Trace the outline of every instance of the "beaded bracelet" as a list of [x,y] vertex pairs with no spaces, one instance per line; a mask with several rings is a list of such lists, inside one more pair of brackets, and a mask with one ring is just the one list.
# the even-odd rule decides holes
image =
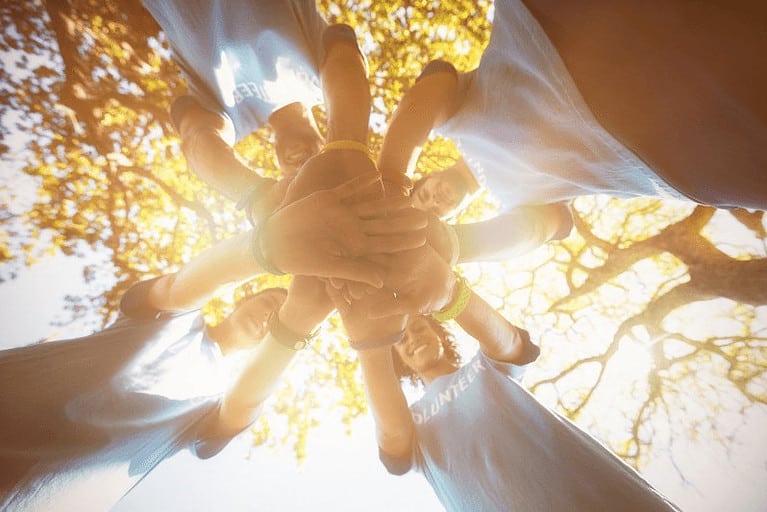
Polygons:
[[317,336],[320,330],[319,327],[311,333],[307,335],[303,335],[295,332],[286,326],[280,321],[278,311],[273,311],[268,317],[267,322],[272,338],[280,344],[286,347],[297,351],[305,348],[311,340]]
[[435,312],[430,316],[439,322],[443,322],[457,318],[465,309],[471,296],[472,292],[465,280],[461,277],[457,275],[459,289],[458,294],[451,303],[441,310]]
[[253,231],[253,235],[251,243],[251,252],[253,257],[263,271],[275,275],[284,275],[285,273],[276,268],[272,263],[267,260],[261,248],[261,231],[268,220],[268,217],[263,219]]
[[353,140],[337,140],[328,143],[320,150],[320,154],[335,150],[354,150],[365,154],[375,166],[376,163],[366,144]]

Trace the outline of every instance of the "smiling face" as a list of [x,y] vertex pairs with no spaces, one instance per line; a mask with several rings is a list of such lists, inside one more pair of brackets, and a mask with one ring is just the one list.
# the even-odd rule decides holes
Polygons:
[[275,150],[279,164],[284,174],[288,176],[293,176],[304,163],[319,152],[322,146],[322,138],[312,127],[303,127],[290,131],[283,131],[280,135],[276,137],[275,146]]
[[414,316],[408,322],[403,340],[394,345],[394,349],[406,365],[420,374],[436,366],[443,359],[445,352],[440,334],[434,329],[429,321],[424,316]]
[[269,121],[274,131],[275,143],[275,152],[280,166],[284,174],[289,177],[293,177],[304,163],[319,152],[324,142],[311,113],[301,104],[297,102],[285,106],[277,110],[270,116]]
[[441,172],[436,172],[422,179],[417,189],[413,191],[412,201],[414,207],[424,211],[428,211],[442,218],[449,216],[459,205],[463,196],[457,189],[454,182]]
[[231,325],[229,341],[233,347],[247,347],[262,339],[268,332],[267,320],[271,312],[278,310],[285,299],[287,292],[282,288],[270,288],[242,301],[226,321]]

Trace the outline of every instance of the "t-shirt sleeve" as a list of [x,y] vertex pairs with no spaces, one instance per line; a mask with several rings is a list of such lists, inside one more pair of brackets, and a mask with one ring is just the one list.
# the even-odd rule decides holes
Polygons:
[[522,380],[526,371],[526,366],[521,366],[506,362],[493,359],[480,352],[482,357],[488,364],[490,366],[494,368],[501,373],[509,377],[518,382]]
[[163,276],[159,276],[154,278],[137,283],[130,287],[122,296],[119,308],[121,314],[129,317],[135,320],[152,320],[157,318],[161,311],[149,305],[148,300],[148,294],[153,283]]
[[524,329],[518,328],[523,345],[523,351],[518,360],[521,364],[516,364],[497,360],[489,357],[480,351],[481,357],[487,361],[489,365],[495,368],[500,372],[510,377],[516,381],[521,381],[526,371],[527,365],[535,361],[540,353],[540,348],[531,341],[528,331]]

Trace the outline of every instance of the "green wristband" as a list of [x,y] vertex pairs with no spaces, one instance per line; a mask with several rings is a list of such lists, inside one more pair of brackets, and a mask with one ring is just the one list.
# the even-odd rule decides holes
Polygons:
[[459,289],[458,294],[451,303],[441,310],[436,312],[432,313],[431,317],[439,322],[443,322],[457,318],[465,309],[469,301],[472,292],[463,277],[457,276]]

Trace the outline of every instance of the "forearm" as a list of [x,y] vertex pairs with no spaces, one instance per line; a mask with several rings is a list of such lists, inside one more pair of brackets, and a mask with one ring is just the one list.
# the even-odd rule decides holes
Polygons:
[[456,321],[465,332],[477,340],[484,354],[496,360],[519,364],[525,364],[520,359],[523,354],[523,342],[519,329],[512,324],[481,297],[472,292],[467,305],[461,314],[456,317]]
[[388,454],[395,457],[409,454],[414,430],[412,419],[407,403],[394,370],[391,353],[391,348],[387,346],[381,348],[359,351],[359,359],[369,404],[376,426],[378,442],[381,449]]
[[325,283],[318,278],[298,275],[294,277],[289,288],[287,298],[279,310],[279,317],[282,324],[298,335],[307,336],[319,326],[333,309],[333,306],[325,291]]
[[343,25],[333,25],[328,28],[323,36],[326,55],[320,71],[324,97],[328,113],[328,142],[339,140],[353,140],[366,144],[371,100],[366,63],[359,49],[354,32],[350,27]]
[[150,289],[149,302],[159,310],[187,310],[199,307],[216,294],[222,287],[238,283],[261,273],[262,270],[253,257],[251,248],[253,233],[249,231],[225,240],[199,254],[177,272],[159,279]]
[[386,180],[388,175],[405,173],[411,175],[420,154],[421,148],[426,141],[432,129],[443,121],[448,114],[450,105],[455,101],[457,79],[454,70],[433,73],[421,78],[407,91],[393,114],[384,139],[377,166]]
[[238,158],[233,148],[236,138],[235,128],[231,120],[225,114],[211,111],[203,107],[191,96],[181,96],[174,101],[171,112],[182,142],[182,147],[190,167],[200,178],[231,199],[239,201],[245,192],[264,179],[241,162]]
[[566,236],[572,225],[572,220],[565,205],[548,205],[541,207],[520,207],[508,213],[483,222],[453,225],[460,249],[458,263],[481,261],[499,261],[516,257],[531,251],[548,241]]
[[222,194],[234,201],[240,201],[244,193],[257,185],[271,180],[261,176],[240,161],[232,147],[214,131],[201,129],[189,135],[184,139],[183,148],[189,164],[192,169],[200,178]]
[[303,276],[296,276],[285,301],[277,313],[277,321],[269,320],[270,332],[260,344],[233,386],[226,395],[220,410],[220,420],[227,429],[234,431],[241,430],[254,421],[264,400],[268,397],[285,369],[296,353],[294,342],[307,337],[330,311],[327,301],[323,301],[320,290],[325,288],[317,284],[315,278]]
[[256,418],[262,404],[268,397],[278,382],[280,377],[295,355],[296,351],[277,342],[270,334],[260,343],[248,360],[244,369],[232,386],[225,395],[220,408],[219,419],[224,430],[236,432],[241,430],[251,424]]

